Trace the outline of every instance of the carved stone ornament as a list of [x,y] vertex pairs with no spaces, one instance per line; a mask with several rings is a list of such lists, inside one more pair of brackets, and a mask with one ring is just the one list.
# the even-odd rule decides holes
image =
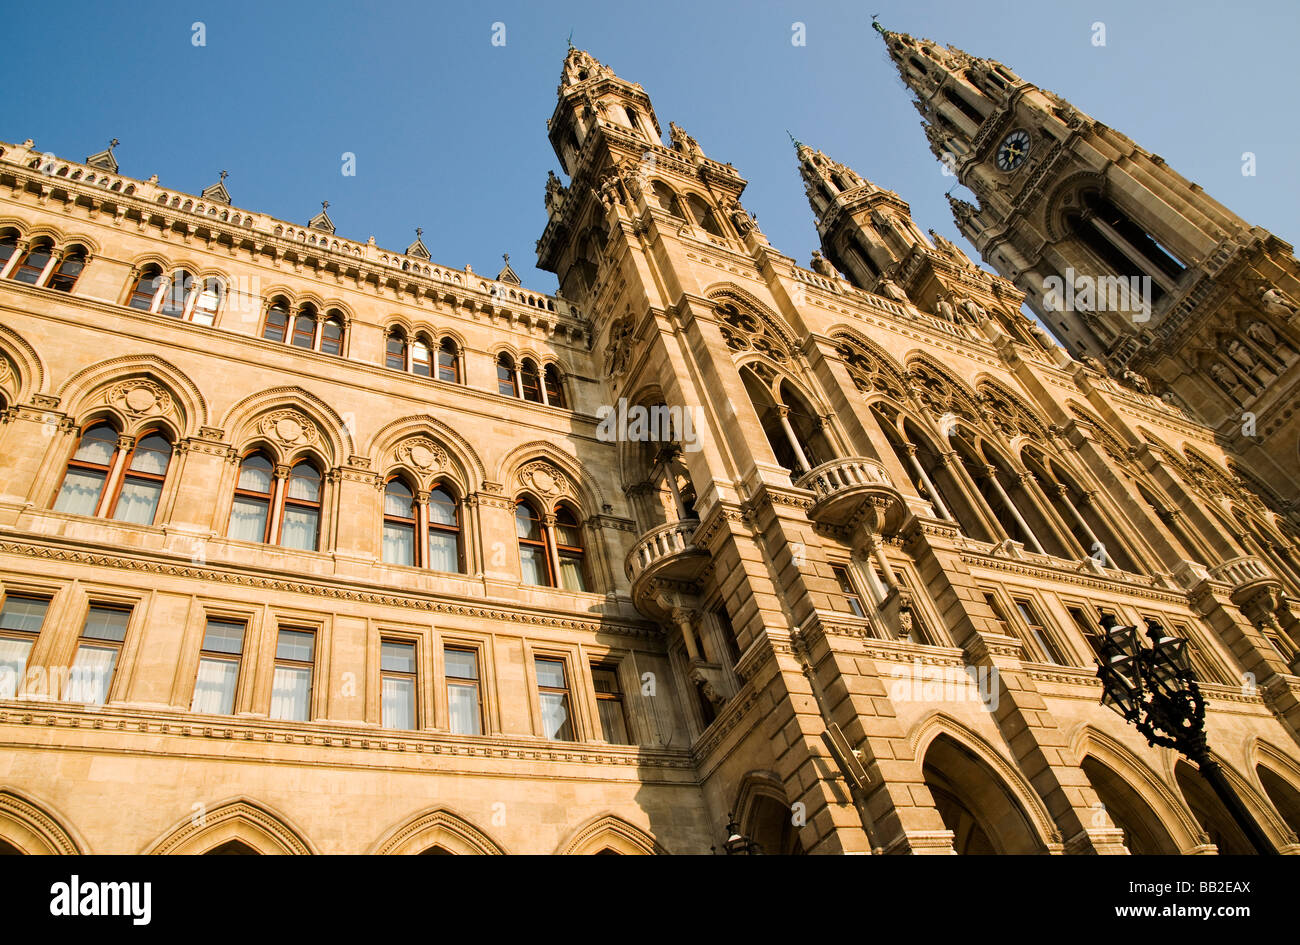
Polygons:
[[172,402],[171,395],[162,387],[148,380],[133,380],[120,383],[112,388],[107,395],[108,402],[129,416],[138,418],[146,415],[167,413],[171,410]]
[[608,342],[605,351],[605,371],[607,376],[614,377],[622,375],[627,369],[632,352],[635,323],[633,316],[629,314],[622,317],[611,325]]
[[537,461],[528,464],[519,471],[518,478],[523,486],[546,498],[556,497],[571,493],[571,487],[566,474],[547,461]]
[[280,410],[263,417],[258,426],[263,434],[287,446],[294,447],[315,444],[318,440],[318,432],[314,424],[309,418],[295,410]]
[[444,449],[430,439],[421,437],[404,442],[396,449],[396,456],[399,462],[403,462],[422,472],[432,472],[448,468],[448,458]]

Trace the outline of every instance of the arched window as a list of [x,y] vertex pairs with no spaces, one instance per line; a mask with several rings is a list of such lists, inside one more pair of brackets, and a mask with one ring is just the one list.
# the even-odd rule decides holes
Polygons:
[[190,321],[197,324],[209,326],[213,325],[224,294],[224,286],[221,280],[214,277],[208,277],[203,280],[202,288],[198,292],[190,316]]
[[125,472],[113,508],[107,511],[113,519],[145,525],[153,524],[172,453],[171,443],[160,431],[152,430],[142,434],[124,460]]
[[0,272],[3,272],[8,266],[17,251],[17,242],[16,237],[10,232],[0,238]]
[[459,352],[456,342],[451,337],[444,337],[438,347],[437,362],[438,380],[454,383],[460,383],[459,360]]
[[71,292],[86,263],[86,252],[80,247],[73,247],[62,258],[53,272],[47,284],[49,288],[63,292]]
[[945,99],[950,102],[977,127],[982,123],[983,117],[977,109],[951,86],[946,86],[943,90],[942,94]]
[[704,200],[695,194],[690,194],[687,201],[692,214],[699,226],[711,235],[720,238],[724,236],[712,210]]
[[281,343],[285,340],[289,322],[288,304],[285,299],[277,297],[272,303],[267,313],[262,338]]
[[12,272],[11,277],[14,281],[31,285],[39,285],[47,267],[53,258],[54,253],[53,246],[47,241],[39,240],[33,242],[18,262]]
[[282,530],[279,544],[293,549],[315,551],[318,547],[321,513],[321,496],[322,478],[320,473],[310,461],[305,460],[299,462],[292,467],[285,489]]
[[504,396],[515,397],[520,396],[516,380],[516,374],[512,357],[507,353],[498,354],[496,363],[498,386],[498,392]]
[[406,370],[407,358],[407,344],[404,332],[399,328],[393,328],[388,334],[386,341],[386,358],[385,363],[388,368],[396,370]]
[[522,383],[522,395],[525,400],[538,403],[542,402],[540,379],[536,363],[531,359],[527,358],[522,360],[520,370],[520,376]]
[[427,566],[432,570],[453,573],[462,573],[463,563],[458,505],[453,495],[445,486],[437,485],[430,492],[428,503],[428,545]]
[[581,533],[581,529],[572,511],[564,505],[556,508],[554,538],[559,568],[560,585],[569,590],[584,591],[588,590]]
[[128,307],[144,311],[152,311],[156,299],[162,286],[163,276],[160,268],[153,265],[145,267],[139,275],[132,289],[127,303]]
[[317,314],[315,307],[308,304],[303,306],[294,319],[291,344],[296,347],[312,350],[315,345],[316,319]]
[[411,369],[414,374],[424,377],[432,377],[431,351],[425,336],[421,335],[411,344]]
[[194,277],[184,269],[178,269],[173,272],[158,300],[156,311],[161,314],[171,317],[180,318],[184,315],[186,302],[194,283]]
[[656,203],[660,209],[669,214],[680,219],[683,215],[675,192],[666,184],[657,180],[652,183],[652,192]]
[[344,337],[344,320],[341,314],[333,308],[328,314],[322,326],[320,345],[320,352],[337,356],[342,354]]
[[54,506],[55,511],[81,515],[95,515],[99,508],[105,485],[117,451],[118,434],[114,428],[104,422],[91,427],[83,433],[78,448],[69,463]]
[[547,364],[544,370],[544,379],[546,399],[550,406],[565,408],[566,404],[562,385],[558,368],[553,364]]
[[395,478],[386,484],[383,529],[383,562],[411,566],[416,564],[415,551],[416,515],[413,492],[403,481]]
[[273,466],[270,460],[262,453],[253,453],[245,457],[240,467],[228,530],[228,538],[253,542],[268,542],[270,537],[271,516],[270,512],[274,489]]
[[541,586],[554,586],[544,526],[536,510],[530,501],[524,500],[517,504],[515,517],[518,538],[522,580],[525,584]]

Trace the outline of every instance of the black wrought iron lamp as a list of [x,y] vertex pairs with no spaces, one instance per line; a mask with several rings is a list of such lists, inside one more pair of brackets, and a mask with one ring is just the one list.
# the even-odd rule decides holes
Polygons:
[[1100,620],[1105,635],[1097,674],[1104,686],[1103,701],[1136,727],[1152,745],[1176,749],[1193,762],[1244,834],[1260,854],[1277,854],[1276,849],[1231,787],[1217,762],[1211,756],[1204,727],[1205,703],[1188,657],[1187,640],[1167,634],[1156,621],[1145,620],[1151,645],[1144,647],[1136,626],[1117,626],[1114,616],[1105,613]]
[[[734,817],[734,812],[729,812],[726,828],[727,838],[723,846],[723,852],[727,855],[762,855],[761,845],[742,833]],[[711,851],[717,856],[718,852],[716,847],[712,847]]]

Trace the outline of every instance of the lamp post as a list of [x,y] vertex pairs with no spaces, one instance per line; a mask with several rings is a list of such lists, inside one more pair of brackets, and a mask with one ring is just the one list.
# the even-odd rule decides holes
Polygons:
[[1153,746],[1173,748],[1193,762],[1258,853],[1277,854],[1277,850],[1235,793],[1216,761],[1211,757],[1204,728],[1205,704],[1189,661],[1186,640],[1168,635],[1156,621],[1145,620],[1151,646],[1143,646],[1136,626],[1117,626],[1114,616],[1106,614],[1100,619],[1105,635],[1097,674],[1104,686],[1102,705],[1109,705],[1137,728]]
[[[761,845],[741,833],[739,827],[734,818],[734,812],[729,812],[726,828],[727,838],[723,846],[723,854],[728,855],[762,855]],[[716,847],[711,847],[711,852],[717,856],[718,851]]]

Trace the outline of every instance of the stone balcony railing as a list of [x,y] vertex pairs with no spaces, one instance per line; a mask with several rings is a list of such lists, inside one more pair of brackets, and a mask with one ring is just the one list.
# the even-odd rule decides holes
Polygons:
[[1262,582],[1276,581],[1276,578],[1264,561],[1254,556],[1240,556],[1221,563],[1209,570],[1209,575],[1212,580],[1228,584],[1234,590],[1241,587]]
[[626,574],[634,583],[645,573],[656,569],[670,558],[688,554],[702,554],[693,543],[693,537],[700,521],[693,519],[687,519],[658,526],[644,533],[627,557],[625,565]]
[[849,457],[829,461],[818,466],[795,480],[795,487],[814,493],[814,503],[808,513],[810,518],[822,524],[843,525],[856,518],[864,504],[879,500],[883,515],[876,524],[877,530],[889,525],[895,528],[899,525],[906,506],[883,465],[873,459],[862,457]]

